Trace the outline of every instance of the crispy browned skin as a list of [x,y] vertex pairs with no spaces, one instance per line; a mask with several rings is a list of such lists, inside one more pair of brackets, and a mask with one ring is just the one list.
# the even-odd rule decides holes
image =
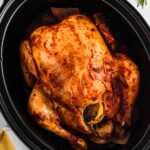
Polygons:
[[86,144],[84,140],[75,136],[68,131],[62,128],[60,124],[60,119],[55,109],[52,101],[46,96],[45,95],[43,91],[42,91],[39,83],[36,83],[33,89],[29,99],[28,105],[28,109],[30,113],[38,124],[44,128],[62,137],[67,139],[73,146],[75,148],[80,150],[85,149],[87,148]]
[[117,42],[112,33],[110,29],[105,21],[105,20],[102,14],[101,13],[97,13],[93,15],[93,18],[94,22],[99,30],[103,36],[105,41],[111,50],[115,51],[117,46]]
[[29,87],[33,87],[33,86],[35,82],[35,78],[37,78],[37,72],[34,62],[32,55],[32,52],[28,41],[26,40],[22,42],[20,48],[21,51],[20,54],[21,65],[23,73],[25,80]]
[[[50,26],[43,26],[35,30],[26,41],[23,41],[20,49],[22,66],[25,78],[29,86],[34,83],[29,75],[31,75],[37,80],[29,100],[29,110],[31,114],[39,124],[45,128],[70,141],[73,145],[77,145],[76,149],[86,149],[86,145],[83,140],[76,137],[69,132],[63,129],[60,125],[61,122],[70,128],[88,135],[91,140],[97,143],[105,143],[111,141],[111,139],[116,142],[118,137],[112,138],[115,131],[113,127],[113,121],[120,125],[120,128],[123,128],[125,124],[131,126],[131,118],[136,96],[137,96],[139,84],[139,72],[137,67],[129,58],[122,54],[118,54],[112,55],[105,43],[102,36],[98,31],[95,25],[86,16],[80,15],[73,15],[56,25]],[[105,116],[109,121],[102,125],[100,124]],[[45,118],[53,118],[52,122]],[[36,97],[33,94],[38,93]],[[122,142],[123,145],[126,142]]]

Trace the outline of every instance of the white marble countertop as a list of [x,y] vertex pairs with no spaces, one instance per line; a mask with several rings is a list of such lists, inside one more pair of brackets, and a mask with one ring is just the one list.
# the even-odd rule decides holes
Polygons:
[[[1,113],[0,114],[0,129],[4,128],[5,129],[7,130],[12,140],[16,147],[16,150],[29,150],[29,148],[20,140],[9,126],[3,117]],[[128,0],[140,13],[144,18],[149,25],[150,25],[150,1],[148,0],[147,0],[148,2],[148,4],[143,8],[139,6],[138,8],[137,5],[137,1],[135,0]],[[4,0],[0,0],[0,5],[1,5]]]
[[150,0],[147,0],[147,4],[148,5],[144,6],[144,8],[140,7],[141,6],[137,7],[137,0],[128,0],[140,13],[149,25],[150,27]]

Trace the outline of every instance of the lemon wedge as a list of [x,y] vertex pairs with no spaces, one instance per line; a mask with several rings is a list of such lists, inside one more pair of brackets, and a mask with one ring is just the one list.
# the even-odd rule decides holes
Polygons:
[[0,134],[0,150],[16,150],[16,149],[9,136],[7,132],[8,131],[1,131]]

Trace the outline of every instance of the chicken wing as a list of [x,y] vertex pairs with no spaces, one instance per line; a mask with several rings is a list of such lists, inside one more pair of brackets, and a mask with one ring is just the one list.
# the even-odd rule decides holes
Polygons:
[[33,58],[31,48],[29,43],[28,40],[24,40],[21,44],[20,49],[20,55],[21,65],[24,77],[26,82],[29,87],[33,87],[37,77],[37,72]]
[[137,67],[133,61],[125,55],[121,54],[117,53],[119,54],[116,54],[116,59],[114,59],[118,62],[116,62],[118,65],[118,70],[120,73],[120,78],[124,87],[122,91],[122,93],[120,99],[121,103],[120,105],[120,109],[117,115],[116,116],[116,120],[120,122],[123,126],[125,123],[129,126],[131,126],[132,121],[132,117],[135,101],[138,94],[140,81],[140,73]]
[[95,24],[103,36],[106,43],[112,51],[115,51],[117,47],[117,42],[112,33],[105,20],[102,14],[100,13],[96,13],[93,15],[93,19]]

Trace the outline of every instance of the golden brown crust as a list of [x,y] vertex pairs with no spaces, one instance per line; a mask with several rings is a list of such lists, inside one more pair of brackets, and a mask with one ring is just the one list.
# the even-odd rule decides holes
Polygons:
[[121,101],[119,113],[117,114],[116,119],[117,121],[121,122],[122,125],[126,123],[130,126],[131,126],[132,121],[132,117],[134,106],[135,101],[138,94],[140,81],[140,74],[138,69],[134,62],[131,59],[124,55],[119,53],[117,54],[116,55],[116,60],[118,64],[118,69],[121,75],[122,75],[123,81],[124,79],[127,85],[124,89]]
[[[57,25],[48,27],[44,26],[39,28],[33,32],[30,38],[31,42],[34,60],[35,60],[38,67],[40,73],[40,77],[46,86],[48,86],[52,93],[58,97],[61,97],[60,101],[62,101],[68,105],[78,106],[82,104],[87,98],[92,100],[99,95],[103,94],[104,86],[100,79],[103,78],[103,72],[97,73],[96,69],[101,69],[103,66],[103,59],[107,54],[107,61],[111,61],[112,58],[102,38],[94,25],[87,17],[80,15],[70,17]],[[65,101],[62,97],[66,97]]]
[[33,58],[31,48],[29,42],[26,40],[25,40],[21,43],[20,50],[20,55],[21,65],[24,77],[29,87],[33,87],[34,84],[37,77],[37,72],[34,61],[33,62]]
[[[76,130],[88,135],[93,142],[98,143],[106,143],[111,141],[120,143],[127,142],[127,138],[123,139],[122,135],[116,136],[118,131],[115,127],[114,129],[115,123],[119,124],[119,131],[125,131],[121,129],[126,125],[131,126],[132,113],[136,97],[138,93],[140,76],[137,66],[126,56],[123,54],[112,54],[109,50],[102,36],[102,34],[106,35],[106,38],[111,39],[109,43],[113,48],[116,42],[112,37],[108,30],[108,37],[106,34],[107,30],[100,30],[105,33],[100,33],[99,32],[96,27],[88,17],[81,15],[72,15],[58,24],[49,26],[43,26],[36,29],[30,36],[28,40],[23,42],[20,50],[21,52],[21,60],[22,66],[25,76],[26,80],[29,85],[33,85],[33,81],[28,76],[30,73],[37,81],[31,94],[29,101],[29,105],[28,109],[38,124],[62,137],[66,138],[69,142],[73,144],[76,149],[86,149],[86,145],[84,141],[78,138],[60,126],[60,121],[69,128]],[[107,123],[100,124],[104,117],[108,119]],[[33,96],[36,92],[37,96]]]
[[105,21],[105,20],[102,14],[101,13],[97,13],[93,15],[94,22],[101,33],[102,34],[105,41],[107,45],[108,47],[109,45],[109,47],[112,51],[116,51],[117,43],[117,42],[112,33],[110,29]]
[[53,101],[51,100],[47,97],[45,95],[41,88],[41,85],[38,83],[36,83],[33,89],[29,99],[28,106],[28,110],[29,112],[32,116],[35,121],[42,127],[68,140],[76,149],[81,150],[85,150],[87,147],[85,141],[82,139],[77,137],[70,132],[61,127],[60,123],[60,119],[54,108]]

